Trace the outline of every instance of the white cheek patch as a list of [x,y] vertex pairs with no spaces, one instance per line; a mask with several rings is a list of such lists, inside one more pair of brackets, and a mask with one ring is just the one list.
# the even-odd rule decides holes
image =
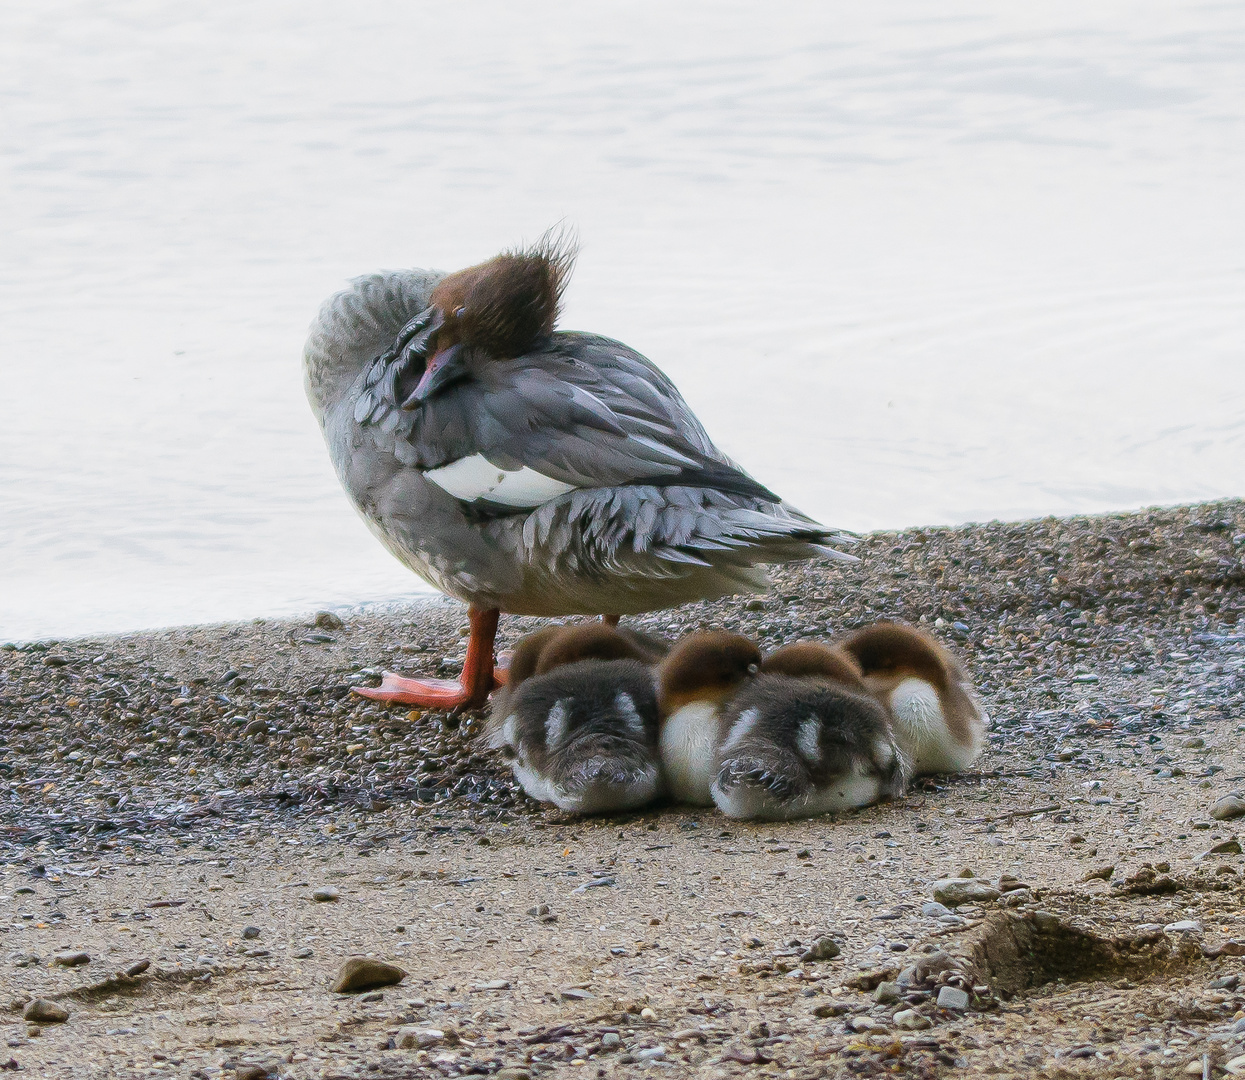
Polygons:
[[427,471],[423,475],[454,497],[465,502],[486,501],[514,507],[535,507],[575,489],[573,485],[549,477],[526,466],[516,470],[504,470],[492,464],[482,454],[474,454],[436,469]]
[[625,692],[619,692],[615,697],[614,705],[627,729],[637,736],[643,736],[645,732],[645,726],[642,718],[639,714],[631,695]]
[[822,758],[819,744],[820,722],[815,718],[810,718],[801,723],[796,738],[797,749],[807,762],[814,765],[818,764]]
[[548,713],[545,724],[546,738],[546,748],[551,751],[557,748],[565,738],[569,716],[566,700],[558,700]]

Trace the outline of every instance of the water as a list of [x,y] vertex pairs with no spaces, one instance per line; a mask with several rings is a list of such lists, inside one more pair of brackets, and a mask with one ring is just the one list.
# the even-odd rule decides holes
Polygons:
[[347,277],[381,266],[466,266],[563,218],[578,226],[584,245],[563,325],[613,334],[651,356],[674,377],[719,443],[766,483],[826,522],[855,529],[1102,510],[1243,493],[1245,481],[1245,11],[1231,3],[1046,3],[1036,11],[983,3],[858,5],[718,3],[355,5],[269,0],[264,4],[66,1],[0,7],[0,640],[285,613],[418,594],[421,586],[364,531],[337,486],[299,386],[300,347],[315,307]]

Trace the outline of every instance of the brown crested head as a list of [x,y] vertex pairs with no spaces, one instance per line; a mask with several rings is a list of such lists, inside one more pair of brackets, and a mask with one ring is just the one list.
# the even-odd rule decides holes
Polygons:
[[559,627],[545,642],[536,666],[536,674],[544,674],[562,666],[584,660],[645,660],[645,655],[637,644],[612,627],[598,622]]
[[757,644],[742,635],[726,632],[705,632],[687,636],[671,650],[658,668],[658,685],[659,707],[665,716],[694,701],[702,701],[720,704],[729,699],[745,681],[759,672],[763,655]]
[[572,270],[578,250],[573,235],[557,228],[547,231],[536,244],[528,248],[504,252],[483,263],[450,274],[439,283],[431,294],[430,303],[442,316],[435,346],[437,353],[459,344],[481,349],[495,358],[510,359],[528,352],[536,342],[553,332],[560,310],[561,299]]
[[856,632],[840,643],[840,647],[853,656],[865,676],[900,678],[909,675],[923,679],[945,693],[951,683],[959,680],[959,666],[952,656],[936,641],[912,627],[890,622],[879,622]]
[[843,649],[815,642],[801,642],[778,649],[763,662],[762,673],[797,678],[813,678],[837,683],[857,692],[865,692],[866,688],[862,680],[862,672],[854,658]]

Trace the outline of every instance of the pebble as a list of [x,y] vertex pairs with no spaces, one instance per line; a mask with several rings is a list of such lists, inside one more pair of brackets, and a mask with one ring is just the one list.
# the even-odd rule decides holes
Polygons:
[[949,908],[943,904],[936,901],[927,901],[922,906],[921,912],[923,916],[934,918],[952,914]]
[[345,961],[330,989],[337,993],[352,993],[400,983],[406,976],[406,972],[395,965],[367,957],[353,957]]
[[242,938],[245,940],[253,940],[258,938],[261,933],[260,928],[252,925],[243,928],[242,933]]
[[1239,1075],[1245,1072],[1245,1055],[1239,1055],[1225,1062],[1223,1067],[1227,1072],[1233,1075]]
[[1169,934],[1174,933],[1184,933],[1199,934],[1203,932],[1203,927],[1201,923],[1196,920],[1181,920],[1167,924],[1163,928],[1164,932]]
[[663,1060],[666,1056],[666,1049],[660,1045],[655,1047],[643,1049],[635,1052],[634,1056],[636,1061],[644,1061]]
[[898,1001],[904,989],[896,982],[884,981],[877,986],[873,995],[874,1001],[880,1004],[888,1004]]
[[312,895],[312,899],[317,902],[335,902],[340,899],[340,893],[337,889],[330,887],[324,887],[314,891]]
[[411,1025],[407,1025],[400,1028],[395,1039],[396,1045],[402,1049],[426,1049],[447,1042],[446,1031],[442,1029],[428,1028],[422,1028]]
[[965,1011],[969,1006],[969,994],[960,988],[947,985],[942,987],[939,991],[936,1004],[941,1008],[959,1011]]
[[822,936],[807,950],[802,954],[801,959],[806,962],[827,960],[837,957],[841,954],[840,946],[830,936]]
[[912,1008],[895,1012],[893,1019],[896,1026],[905,1030],[923,1030],[932,1027],[932,1022],[926,1017]]
[[1238,855],[1242,853],[1242,847],[1238,839],[1234,837],[1211,847],[1206,854],[1211,855],[1234,854]]
[[649,1007],[644,1007],[641,1011],[640,1015],[641,1019],[652,1021],[656,1019],[656,1013]]
[[91,962],[91,958],[88,953],[81,951],[63,951],[55,954],[53,958],[53,963],[58,966],[70,968],[87,964]]
[[935,882],[932,887],[932,893],[934,900],[950,908],[956,907],[962,904],[992,902],[1001,895],[998,889],[985,882],[971,878],[946,878]]
[[607,1049],[616,1047],[621,1043],[621,1038],[619,1034],[615,1032],[606,1032],[600,1037],[600,1042],[603,1049]]
[[1210,817],[1216,820],[1229,820],[1245,816],[1245,800],[1235,795],[1228,795],[1216,801],[1210,808]]
[[136,962],[124,969],[124,974],[132,978],[139,976],[149,969],[151,963],[149,959],[144,959]]
[[314,950],[309,947],[300,947],[291,954],[294,959],[308,959],[314,957]]
[[35,998],[27,1004],[22,1011],[22,1018],[30,1023],[61,1023],[67,1021],[70,1014],[66,1009],[57,1003],[41,998]]
[[1234,1034],[1240,1034],[1245,1033],[1245,1017],[1241,1017],[1235,1021],[1231,1029]]
[[315,614],[314,625],[316,628],[329,630],[339,630],[343,628],[343,622],[338,616],[331,612],[327,611],[320,611]]
[[575,987],[565,987],[560,990],[560,998],[564,1000],[577,1001],[581,1001],[590,999],[594,997],[592,993],[584,989]]
[[493,1075],[496,1080],[531,1080],[531,1073],[528,1069],[518,1066],[509,1066],[501,1069]]

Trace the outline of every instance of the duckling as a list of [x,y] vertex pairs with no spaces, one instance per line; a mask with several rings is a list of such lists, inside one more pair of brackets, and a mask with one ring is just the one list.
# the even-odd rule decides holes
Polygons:
[[372,699],[448,709],[482,707],[497,682],[493,649],[500,612],[539,616],[634,614],[768,587],[765,565],[826,556],[851,558],[837,549],[853,538],[817,523],[751,477],[717,448],[667,376],[636,350],[600,335],[557,330],[560,303],[577,252],[568,238],[550,233],[535,245],[447,275],[422,270],[364,276],[323,305],[303,353],[307,393],[342,485],[375,534],[399,560],[434,586],[469,605],[470,638],[460,681],[415,680],[387,672],[381,688],[356,688]]
[[855,661],[841,650],[818,644],[802,643],[778,650],[762,663],[761,674],[742,688],[725,711],[726,733],[718,750],[716,775],[711,789],[714,802],[723,813],[732,818],[783,820],[812,816],[865,805],[903,793],[907,778],[907,764],[893,736],[886,712],[867,690]]
[[913,775],[957,772],[969,766],[981,752],[988,719],[975,702],[967,675],[955,657],[931,637],[911,627],[883,621],[860,630],[840,644],[859,663],[865,684],[889,711],[897,739],[912,764]]
[[510,763],[517,780],[529,796],[568,811],[587,814],[633,809],[654,800],[662,791],[657,749],[658,709],[651,664],[660,652],[660,644],[639,635],[624,633],[602,623],[547,627],[521,640],[514,650],[506,685],[495,694],[487,739]]
[[746,681],[758,673],[763,656],[757,644],[735,633],[709,632],[690,635],[675,646],[658,669],[658,698],[662,719],[659,741],[661,761],[669,793],[675,801],[695,805],[712,805],[711,785],[716,772],[716,752],[722,737],[722,709]]

